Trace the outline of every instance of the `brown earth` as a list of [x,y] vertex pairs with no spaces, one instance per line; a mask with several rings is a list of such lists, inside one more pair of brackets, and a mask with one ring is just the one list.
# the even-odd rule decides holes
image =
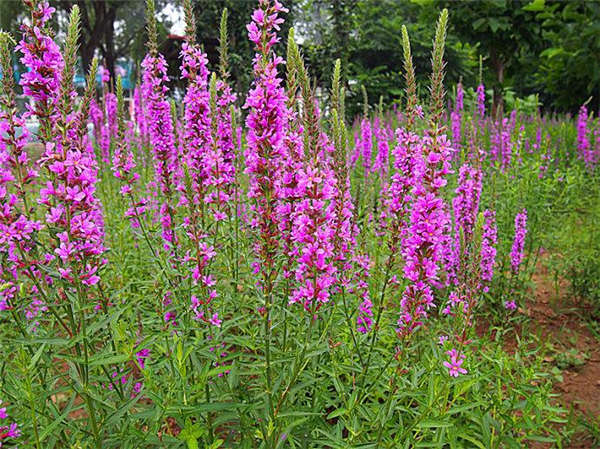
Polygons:
[[[577,420],[591,422],[600,428],[600,339],[590,330],[591,307],[581,300],[570,295],[568,282],[564,280],[556,282],[543,263],[539,263],[533,279],[535,289],[524,312],[531,317],[531,331],[540,332],[550,351],[545,360],[552,370],[552,365],[562,370],[562,381],[555,384],[555,392],[561,396],[559,400],[563,407],[570,411]],[[584,430],[578,430],[566,447],[568,449],[587,449],[600,448],[600,442]],[[532,449],[549,448],[553,446],[536,443],[531,445]]]

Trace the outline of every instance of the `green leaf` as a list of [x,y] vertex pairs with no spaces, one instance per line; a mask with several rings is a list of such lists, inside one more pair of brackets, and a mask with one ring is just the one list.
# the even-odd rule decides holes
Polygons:
[[479,448],[483,449],[487,449],[487,447],[480,441],[474,437],[468,434],[459,434],[458,437],[468,441],[473,444]]
[[39,360],[45,348],[45,344],[42,344],[37,350],[33,356],[28,366],[28,368],[30,371],[34,369],[35,366]]
[[347,411],[346,409],[342,408],[335,410],[328,415],[327,418],[328,419],[332,419],[340,416],[346,413]]
[[63,413],[54,420],[54,421],[44,428],[39,437],[40,441],[44,441],[49,435],[52,435],[53,431],[62,423],[66,420],[67,416],[75,409],[72,408],[76,397],[77,396],[73,395],[68,403],[65,407]]
[[543,51],[540,54],[541,57],[545,57],[550,59],[556,56],[564,53],[566,51],[562,48],[548,48]]
[[216,439],[210,446],[209,445],[207,449],[217,449],[223,445],[224,441],[223,439]]
[[543,11],[545,6],[545,0],[533,0],[533,1],[522,8],[523,10],[530,11],[534,12]]
[[535,435],[533,436],[527,437],[528,440],[539,442],[544,442],[553,443],[557,442],[556,438],[552,437]]
[[120,364],[130,359],[130,356],[127,354],[115,355],[111,355],[99,354],[101,355],[91,357],[89,360],[89,366],[100,366],[105,365]]
[[428,419],[421,422],[416,426],[419,428],[446,428],[451,427],[454,425],[450,422],[439,420],[432,419]]
[[500,22],[497,19],[493,18],[489,18],[488,21],[489,26],[493,33],[496,33],[497,31],[501,26]]
[[201,437],[205,436],[207,432],[206,428],[199,423],[198,422],[194,423],[189,418],[185,420],[185,425],[177,437],[180,440],[185,441],[188,449],[199,449],[198,440]]
[[107,424],[116,424],[120,421],[122,416],[128,411],[137,403],[141,396],[137,395],[128,401],[122,406],[113,413],[107,420]]

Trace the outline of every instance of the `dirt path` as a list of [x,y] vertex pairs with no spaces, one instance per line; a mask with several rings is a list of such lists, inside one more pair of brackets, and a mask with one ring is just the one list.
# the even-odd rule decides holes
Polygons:
[[[596,426],[600,426],[600,367],[600,340],[589,328],[588,319],[591,313],[590,308],[569,295],[568,285],[565,280],[555,284],[552,276],[541,262],[534,277],[535,291],[525,311],[532,319],[532,331],[540,331],[545,342],[551,350],[552,356],[547,357],[547,362],[562,370],[562,382],[557,383],[555,389],[560,396],[560,401],[567,410],[571,410],[582,420],[597,420]],[[593,438],[587,431],[580,431],[573,438],[567,449],[600,448],[600,442],[595,443]]]

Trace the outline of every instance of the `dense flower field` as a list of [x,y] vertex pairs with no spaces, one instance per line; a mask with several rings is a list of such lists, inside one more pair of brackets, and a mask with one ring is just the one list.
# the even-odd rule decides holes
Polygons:
[[[345,91],[338,60],[327,99],[320,102],[291,30],[286,51],[277,44],[286,9],[278,1],[260,0],[246,30],[256,52],[253,64],[254,81],[249,92],[233,92],[228,75],[226,13],[221,24],[220,65],[213,73],[196,35],[189,2],[180,73],[188,86],[181,104],[170,100],[166,62],[158,51],[153,1],[148,1],[148,52],[142,64],[141,84],[134,91],[133,114],[128,114],[120,82],[104,71],[101,93],[94,86],[99,63],[91,64],[86,91],[78,95],[73,86],[80,18],[75,6],[62,49],[47,26],[54,11],[45,1],[25,0],[31,14],[18,43],[0,33],[0,60],[3,72],[0,105],[0,347],[4,356],[0,366],[0,447],[69,448],[235,447],[250,448],[445,447],[522,448],[534,441],[559,444],[570,436],[565,410],[557,405],[541,355],[525,334],[512,351],[504,350],[503,336],[524,325],[531,276],[549,246],[563,250],[562,271],[578,281],[583,276],[567,251],[563,232],[571,224],[585,233],[585,219],[575,211],[597,209],[600,126],[583,105],[576,120],[514,110],[507,116],[490,117],[484,85],[469,90],[458,84],[449,96],[444,89],[444,43],[449,12],[441,12],[435,36],[428,96],[418,95],[408,35],[403,28],[406,92],[401,106],[369,108],[350,125],[344,118]],[[10,52],[17,51],[29,71],[14,86]],[[28,112],[18,114],[15,99],[17,87],[34,100]],[[33,116],[40,122],[38,135],[29,135],[24,121]],[[584,294],[600,292],[591,279]]]

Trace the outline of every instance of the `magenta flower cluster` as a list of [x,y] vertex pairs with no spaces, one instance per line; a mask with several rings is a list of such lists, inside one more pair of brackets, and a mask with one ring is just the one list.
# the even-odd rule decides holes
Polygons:
[[330,299],[330,288],[336,283],[334,260],[334,239],[335,235],[334,202],[336,187],[336,177],[325,162],[327,155],[322,151],[311,159],[298,174],[298,193],[302,199],[296,203],[293,216],[292,239],[297,249],[298,255],[298,261],[295,275],[298,286],[292,293],[290,303],[302,303],[306,310],[316,311]]
[[450,161],[452,150],[449,140],[444,136],[431,136],[426,134],[423,138],[417,140],[414,151],[412,175],[413,198],[407,227],[402,242],[402,254],[404,258],[404,275],[410,282],[402,295],[400,306],[400,315],[397,332],[402,337],[406,337],[423,324],[423,320],[427,317],[427,310],[434,306],[433,287],[439,284],[439,272],[444,253],[447,249],[447,235],[450,219],[446,204],[439,191],[447,184],[446,175],[451,172]]
[[276,210],[278,201],[286,197],[281,188],[282,183],[278,183],[279,169],[286,154],[285,144],[287,112],[285,92],[278,74],[278,67],[284,60],[272,52],[273,45],[279,41],[276,32],[283,21],[277,14],[286,10],[278,1],[271,5],[268,1],[260,0],[260,8],[253,12],[251,23],[247,25],[249,39],[255,44],[256,54],[253,63],[255,80],[250,90],[244,107],[250,110],[246,119],[247,135],[247,147],[245,152],[246,172],[249,178],[248,196],[250,200],[250,227],[258,233],[254,249],[258,257],[254,264],[255,273],[262,273],[263,283],[262,288],[269,288],[275,273],[275,257],[279,249],[279,241],[278,234],[279,218]]
[[451,121],[452,141],[455,149],[460,149],[461,145],[462,137],[462,114],[464,106],[464,92],[463,88],[462,83],[458,83],[457,85],[455,106],[450,115]]
[[489,291],[489,284],[493,278],[497,252],[496,248],[497,244],[497,233],[496,216],[495,211],[489,210],[485,210],[483,215],[484,219],[482,234],[480,261],[482,287],[485,292]]
[[[39,136],[45,150],[38,162],[46,171],[45,182],[40,188],[37,203],[46,222],[45,230],[50,236],[48,243],[37,248],[36,257],[19,263],[24,275],[40,279],[48,288],[52,283],[52,278],[37,269],[42,266],[53,267],[67,284],[74,286],[81,284],[88,287],[99,283],[99,271],[106,262],[104,258],[104,224],[101,204],[96,196],[97,164],[91,142],[77,130],[86,119],[73,111],[71,103],[57,107],[59,95],[75,97],[75,92],[60,92],[60,76],[71,76],[65,71],[58,73],[64,66],[61,53],[42,27],[55,11],[42,1],[32,12],[33,26],[23,26],[23,39],[17,47],[23,54],[22,62],[29,68],[28,76],[21,78],[21,85],[36,101],[31,113],[39,118],[42,131]],[[13,147],[13,156],[20,160],[21,165],[30,163],[21,150],[22,141]],[[38,222],[29,221],[27,234],[43,229]],[[23,167],[28,175],[18,182],[31,178],[36,169]],[[33,210],[25,210],[24,216]],[[29,207],[37,206],[30,203]]]
[[16,422],[10,422],[9,416],[7,412],[7,408],[2,406],[2,402],[0,399],[0,447],[13,447],[17,441],[15,441],[21,434],[20,430]]
[[461,366],[463,365],[465,359],[465,355],[459,353],[457,349],[453,349],[446,352],[446,355],[448,355],[450,360],[448,361],[444,361],[443,364],[449,370],[449,375],[453,377],[457,377],[461,374],[466,374],[467,370]]
[[524,209],[515,216],[515,229],[512,247],[510,255],[511,261],[511,267],[514,274],[517,275],[524,257],[525,238],[527,233],[527,209]]
[[168,81],[166,61],[160,53],[149,52],[142,62],[143,76],[142,90],[146,103],[146,122],[148,126],[148,134],[152,144],[155,173],[162,199],[159,212],[159,217],[162,229],[162,234],[165,244],[165,249],[173,249],[177,244],[176,235],[174,229],[175,224],[174,190],[182,178],[175,138],[173,131],[173,121],[171,115],[171,108],[166,96],[169,88],[165,85]]
[[36,4],[31,0],[25,2],[32,10],[32,24],[20,26],[23,33],[23,38],[17,46],[15,50],[22,52],[21,63],[29,69],[21,76],[20,81],[24,95],[31,97],[35,100],[34,113],[42,118],[47,119],[54,112],[52,108],[55,103],[60,81],[60,77],[64,63],[59,47],[44,29],[47,23],[55,12],[55,8],[49,6],[48,1],[43,1]]

